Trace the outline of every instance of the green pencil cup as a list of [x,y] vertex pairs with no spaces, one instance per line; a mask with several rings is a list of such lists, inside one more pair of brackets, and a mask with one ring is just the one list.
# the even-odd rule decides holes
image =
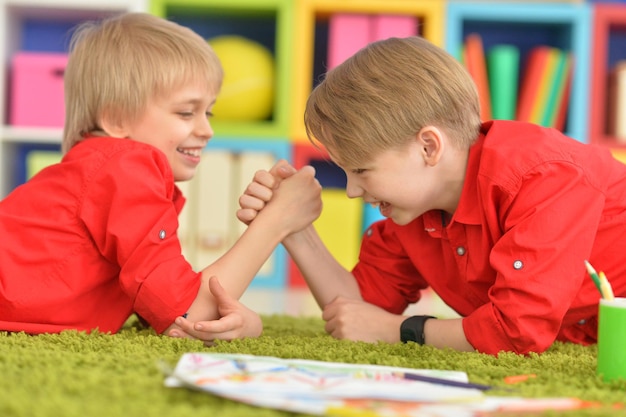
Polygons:
[[599,306],[598,343],[597,373],[602,376],[605,381],[610,381],[620,379],[626,380],[626,298],[619,297],[612,300],[601,299]]

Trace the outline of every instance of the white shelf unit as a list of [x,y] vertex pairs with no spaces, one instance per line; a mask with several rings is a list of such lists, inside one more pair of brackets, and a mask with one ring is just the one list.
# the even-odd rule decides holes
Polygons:
[[10,101],[11,59],[14,54],[23,49],[24,31],[24,22],[62,22],[78,24],[82,21],[100,18],[128,11],[148,11],[148,0],[0,0],[0,57],[2,64],[0,68],[0,198],[4,198],[14,186],[17,159],[20,147],[24,145],[49,145],[60,144],[63,128],[14,127],[9,124]]

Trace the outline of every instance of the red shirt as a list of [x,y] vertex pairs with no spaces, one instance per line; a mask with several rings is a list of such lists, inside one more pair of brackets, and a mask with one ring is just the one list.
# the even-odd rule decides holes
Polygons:
[[102,332],[116,332],[134,311],[161,333],[190,306],[197,294],[200,279],[183,257],[177,235],[178,215],[185,201],[175,184],[166,156],[154,147],[131,140],[93,137],[80,142],[67,153],[61,163],[46,168],[25,184],[17,188],[0,203],[0,329],[33,333],[58,332],[66,329],[91,330],[97,328]]
[[556,340],[587,344],[596,342],[599,293],[586,272],[584,259],[607,274],[616,296],[626,296],[626,166],[615,160],[607,149],[577,142],[556,131],[518,122],[496,121],[483,124],[479,140],[471,147],[465,181],[458,207],[451,220],[445,225],[441,211],[429,211],[404,227],[387,220],[377,223],[366,232],[361,248],[360,259],[354,270],[364,299],[400,315],[409,304],[420,300],[420,290],[429,286],[452,308],[462,316],[465,335],[472,346],[481,352],[496,354],[500,351],[523,353],[544,351]]

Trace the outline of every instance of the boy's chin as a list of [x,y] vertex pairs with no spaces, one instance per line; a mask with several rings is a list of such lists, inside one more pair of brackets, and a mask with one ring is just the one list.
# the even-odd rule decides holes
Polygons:
[[401,216],[393,215],[390,217],[385,217],[400,226],[404,226],[407,225],[413,221],[418,217],[414,216],[410,216],[407,214],[403,215],[399,215]]
[[194,172],[185,174],[179,174],[174,177],[175,182],[182,182],[189,181],[193,179],[195,175],[195,170]]

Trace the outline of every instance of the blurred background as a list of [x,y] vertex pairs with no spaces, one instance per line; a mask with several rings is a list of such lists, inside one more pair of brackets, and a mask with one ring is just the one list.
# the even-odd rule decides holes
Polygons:
[[[344,173],[328,160],[324,150],[314,147],[307,139],[302,120],[307,95],[325,73],[371,41],[391,37],[422,36],[456,56],[467,68],[479,87],[483,119],[519,119],[553,127],[580,141],[610,148],[618,159],[626,160],[626,2],[574,1],[541,2],[535,1],[357,0],[90,0],[0,0],[0,198],[50,164],[58,162],[63,120],[63,73],[67,60],[68,42],[74,27],[82,21],[130,11],[144,11],[173,20],[196,31],[213,46],[223,63],[226,74],[212,121],[216,136],[209,144],[195,179],[179,185],[189,200],[180,218],[180,236],[185,255],[196,269],[204,267],[230,247],[245,227],[236,220],[237,199],[257,169],[267,169],[282,157],[298,167],[313,164],[323,188],[324,212],[314,225],[331,251],[347,269],[356,263],[361,235],[372,222],[380,220],[380,213],[359,201],[346,198]],[[301,276],[281,246],[256,277],[242,301],[265,314],[319,315],[319,311]],[[456,316],[436,295],[426,291],[421,302],[409,307],[409,312]]]

